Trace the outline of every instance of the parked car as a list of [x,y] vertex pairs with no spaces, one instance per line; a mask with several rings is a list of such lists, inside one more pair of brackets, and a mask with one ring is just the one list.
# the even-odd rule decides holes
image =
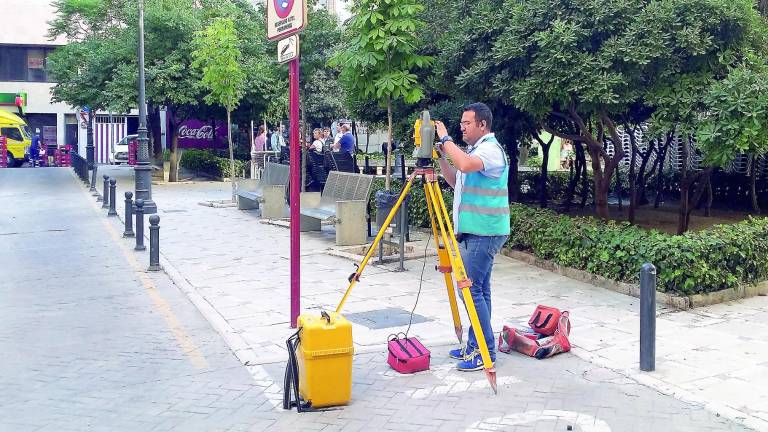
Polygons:
[[110,155],[109,160],[110,164],[114,165],[123,164],[127,164],[128,162],[129,143],[136,142],[138,136],[134,134],[135,135],[128,135],[124,137],[117,143],[113,143],[110,150]]

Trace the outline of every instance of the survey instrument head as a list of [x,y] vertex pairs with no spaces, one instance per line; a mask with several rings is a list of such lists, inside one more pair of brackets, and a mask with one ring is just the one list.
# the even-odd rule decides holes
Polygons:
[[435,123],[431,120],[430,115],[428,110],[424,110],[421,114],[420,118],[416,120],[414,127],[414,137],[417,150],[416,154],[417,160],[417,166],[421,167],[432,166],[432,159],[437,159],[438,156],[434,149],[434,143],[436,135]]

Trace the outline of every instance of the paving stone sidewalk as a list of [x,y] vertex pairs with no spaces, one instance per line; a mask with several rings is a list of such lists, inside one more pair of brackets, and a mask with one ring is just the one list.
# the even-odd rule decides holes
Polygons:
[[[536,304],[547,304],[570,310],[574,329],[572,335],[575,356],[664,393],[760,431],[768,429],[768,328],[761,318],[768,309],[768,298],[760,297],[682,312],[659,307],[657,322],[657,372],[641,374],[638,369],[639,309],[637,299],[569,279],[505,257],[498,257],[494,272],[494,329],[499,330],[503,324],[524,324]],[[289,305],[288,229],[261,222],[258,212],[199,206],[199,201],[228,199],[230,191],[229,183],[195,182],[152,186],[161,217],[161,249],[168,272],[225,338],[242,362],[254,367],[252,371],[257,377],[272,365],[280,364],[286,357],[283,341],[292,333],[287,324]],[[352,261],[328,255],[334,232],[325,228],[322,234],[302,234],[302,310],[334,309],[347,285],[346,278],[354,269]],[[393,272],[394,265],[373,265],[367,270],[345,306],[345,315],[393,308],[411,311],[419,286],[422,261],[407,261],[407,272]],[[419,336],[429,346],[442,346],[455,342],[442,276],[431,270],[434,262],[428,262],[417,312],[428,320],[413,326],[411,333]],[[354,325],[354,336],[357,352],[381,354],[388,334],[403,328],[373,329],[363,325]],[[117,176],[120,189],[132,186],[132,171],[110,167],[102,171]],[[521,357],[521,367],[538,370],[555,361],[538,362]],[[500,380],[515,375],[515,370],[502,365],[498,367]],[[357,372],[362,355],[355,356]]]

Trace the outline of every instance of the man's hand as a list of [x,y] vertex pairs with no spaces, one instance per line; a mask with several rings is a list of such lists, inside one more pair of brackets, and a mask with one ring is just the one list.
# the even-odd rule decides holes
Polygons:
[[448,135],[447,129],[443,122],[435,120],[436,132],[439,139],[441,139],[447,135]]

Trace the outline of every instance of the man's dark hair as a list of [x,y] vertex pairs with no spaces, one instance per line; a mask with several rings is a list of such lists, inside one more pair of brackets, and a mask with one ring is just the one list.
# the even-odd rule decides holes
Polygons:
[[464,112],[470,111],[474,112],[475,116],[475,120],[479,123],[485,120],[487,129],[490,131],[492,130],[493,115],[489,107],[485,104],[481,102],[475,102],[477,103],[472,103],[464,107]]

